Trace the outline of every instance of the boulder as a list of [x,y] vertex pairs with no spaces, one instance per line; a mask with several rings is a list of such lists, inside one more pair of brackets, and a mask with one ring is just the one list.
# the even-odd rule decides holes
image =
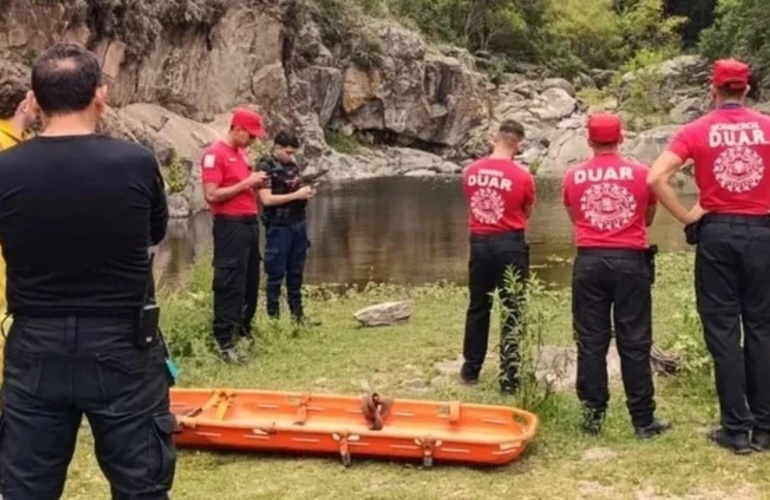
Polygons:
[[374,305],[358,311],[354,315],[355,319],[363,326],[367,326],[371,327],[378,326],[390,326],[400,324],[405,322],[411,317],[412,311],[412,307],[411,302],[401,301],[389,302]]
[[342,107],[345,119],[359,130],[380,130],[423,141],[451,147],[457,146],[464,138],[467,131],[487,116],[487,97],[483,76],[465,66],[459,59],[441,55],[426,54],[425,44],[419,36],[394,24],[384,24],[376,32],[384,54],[382,64],[368,70],[352,66],[345,71],[342,93]]
[[694,120],[703,114],[707,107],[707,103],[703,98],[697,97],[689,97],[691,98],[686,98],[678,103],[674,107],[669,113],[669,117],[672,123],[677,124],[684,124]]
[[543,81],[543,89],[546,90],[552,88],[558,88],[564,90],[571,97],[575,97],[576,92],[574,85],[565,79],[561,78],[549,78]]
[[585,129],[578,130],[568,130],[561,134],[556,140],[551,143],[543,160],[542,164],[538,170],[538,175],[549,176],[561,176],[569,167],[591,158],[592,152],[587,142],[587,138]]
[[623,152],[643,163],[649,165],[664,151],[674,133],[678,130],[679,126],[675,125],[667,125],[654,128],[640,133],[636,139],[623,147]]

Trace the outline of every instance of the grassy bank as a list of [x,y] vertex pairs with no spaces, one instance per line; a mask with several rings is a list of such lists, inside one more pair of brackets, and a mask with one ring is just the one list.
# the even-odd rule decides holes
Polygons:
[[[343,469],[337,456],[317,458],[228,454],[180,450],[173,498],[180,499],[232,498],[237,499],[379,499],[572,498],[653,499],[692,495],[686,498],[764,498],[762,491],[770,491],[770,463],[765,456],[735,457],[708,444],[704,432],[717,421],[717,409],[697,322],[692,314],[691,254],[664,255],[659,260],[654,306],[656,342],[665,347],[677,346],[687,352],[687,372],[675,378],[656,379],[659,415],[675,422],[674,431],[651,442],[637,442],[630,427],[619,381],[614,379],[610,415],[603,437],[587,438],[578,432],[579,409],[571,386],[548,399],[536,409],[542,420],[540,435],[520,460],[509,467],[487,469],[439,465],[427,471],[414,464],[365,461],[354,457],[351,469]],[[297,391],[306,390],[359,394],[372,388],[397,398],[453,399],[494,404],[516,404],[515,399],[502,397],[495,388],[496,358],[490,358],[477,388],[460,387],[452,371],[439,369],[457,358],[460,351],[466,296],[466,290],[446,285],[412,289],[382,286],[340,296],[318,287],[309,291],[308,312],[323,321],[322,326],[293,335],[287,325],[272,327],[262,321],[263,305],[260,301],[261,336],[259,354],[249,367],[224,367],[209,354],[210,295],[208,270],[203,266],[195,271],[186,290],[163,299],[163,324],[182,369],[181,386],[244,387]],[[535,290],[531,310],[549,345],[571,346],[569,293]],[[92,453],[92,440],[84,428],[70,472],[65,498],[108,498],[108,489]],[[412,299],[415,314],[405,326],[359,330],[351,314],[358,309],[387,299]],[[491,333],[490,356],[496,356],[497,326]]]

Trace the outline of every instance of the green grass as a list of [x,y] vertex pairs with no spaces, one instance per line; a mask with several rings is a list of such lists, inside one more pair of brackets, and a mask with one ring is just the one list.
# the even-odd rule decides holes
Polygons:
[[[654,306],[656,342],[664,347],[676,345],[685,350],[693,370],[674,378],[656,378],[658,416],[674,421],[675,430],[650,442],[640,442],[633,436],[618,379],[613,381],[611,409],[603,437],[583,437],[576,427],[581,413],[571,386],[545,402],[537,411],[541,419],[541,432],[522,457],[512,465],[498,468],[476,468],[439,464],[429,471],[414,463],[370,461],[354,457],[351,468],[343,469],[338,456],[307,457],[180,450],[173,494],[174,499],[230,498],[235,499],[376,499],[575,498],[650,499],[702,494],[688,498],[762,498],[761,491],[770,491],[770,461],[760,456],[736,457],[709,444],[704,432],[718,420],[717,405],[708,371],[695,362],[705,356],[698,328],[692,317],[692,257],[689,253],[660,256]],[[217,362],[209,353],[210,298],[208,269],[202,265],[192,273],[187,288],[163,299],[163,323],[182,370],[180,386],[235,387],[298,391],[306,390],[358,394],[375,388],[389,396],[501,404],[516,404],[498,394],[495,387],[496,359],[488,359],[479,387],[465,388],[456,383],[454,375],[440,375],[435,363],[457,358],[460,352],[466,299],[466,289],[440,285],[409,289],[379,285],[360,292],[336,295],[323,288],[308,289],[308,312],[323,321],[323,326],[293,334],[286,326],[272,327],[262,321],[264,305],[260,302],[260,352],[249,367],[229,367]],[[108,489],[94,458],[89,430],[83,427],[64,498],[108,498]],[[531,307],[540,309],[547,344],[572,346],[568,291],[537,293]],[[412,299],[414,315],[404,326],[360,330],[351,314],[359,308],[388,299]],[[497,326],[491,331],[490,354],[495,355]],[[425,381],[426,387],[417,390],[417,378]]]

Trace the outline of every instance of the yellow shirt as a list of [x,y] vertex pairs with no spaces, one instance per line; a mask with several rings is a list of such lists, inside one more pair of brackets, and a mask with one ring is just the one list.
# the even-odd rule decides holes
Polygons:
[[10,122],[6,120],[0,120],[0,151],[8,149],[23,141],[26,137],[22,134],[18,133]]
[[[11,124],[6,120],[0,120],[0,151],[6,150],[16,145],[20,142],[25,139],[24,135],[19,135]],[[7,306],[6,293],[6,266],[5,261],[2,255],[2,250],[0,247],[0,322],[5,314]]]

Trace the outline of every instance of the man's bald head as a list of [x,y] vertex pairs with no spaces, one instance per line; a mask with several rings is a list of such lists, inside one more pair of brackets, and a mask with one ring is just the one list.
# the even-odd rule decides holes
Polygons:
[[32,88],[38,105],[43,113],[48,116],[52,116],[80,112],[88,108],[94,100],[98,88],[102,85],[101,76],[101,68],[95,56],[83,46],[75,44],[58,44],[43,52],[35,62],[32,73]]

